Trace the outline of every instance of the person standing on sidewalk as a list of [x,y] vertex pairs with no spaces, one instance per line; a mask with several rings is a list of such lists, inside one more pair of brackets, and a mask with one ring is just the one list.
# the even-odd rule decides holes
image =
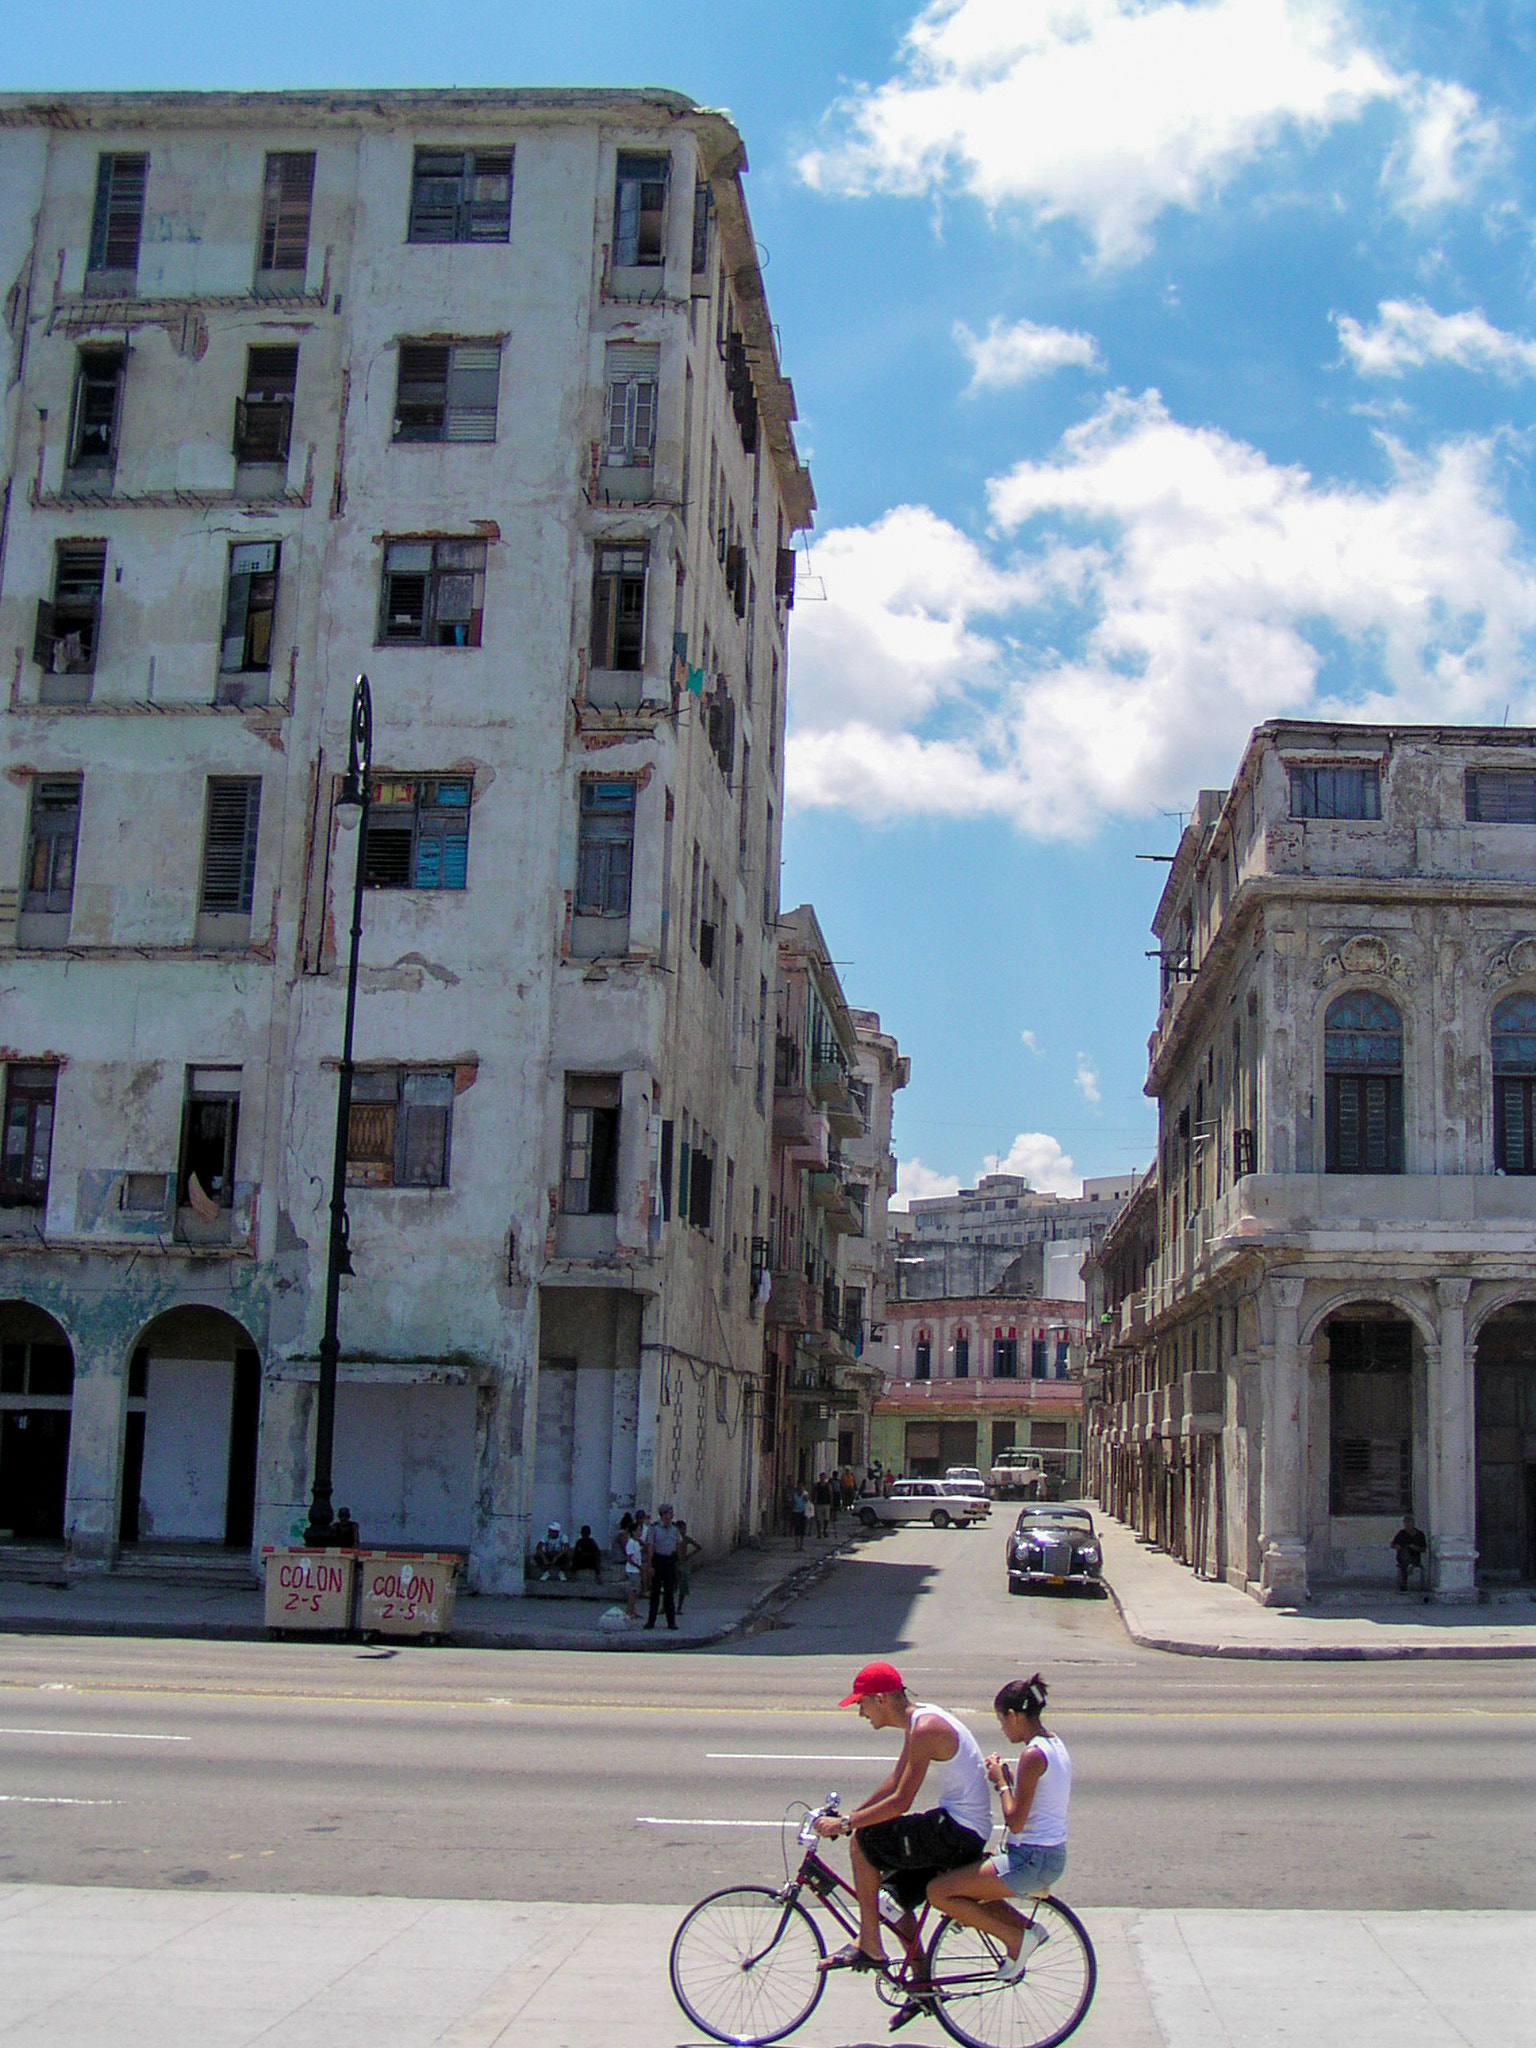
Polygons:
[[691,1589],[690,1559],[693,1555],[701,1553],[704,1546],[689,1534],[686,1521],[678,1517],[676,1525],[680,1540],[677,1562],[677,1579],[676,1612],[679,1618]]
[[831,1506],[831,1497],[829,1484],[826,1475],[822,1474],[815,1482],[813,1492],[816,1534],[819,1539],[824,1540],[828,1537]]
[[673,1519],[671,1503],[664,1503],[659,1506],[657,1522],[651,1526],[649,1540],[651,1576],[647,1629],[655,1629],[659,1604],[663,1605],[668,1629],[677,1630],[676,1603],[679,1553],[683,1535]]
[[803,1551],[810,1503],[803,1485],[796,1483],[791,1494],[791,1523],[797,1552]]

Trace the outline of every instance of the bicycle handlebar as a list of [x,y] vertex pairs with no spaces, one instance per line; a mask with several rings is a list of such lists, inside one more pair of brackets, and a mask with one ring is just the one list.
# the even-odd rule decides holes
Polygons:
[[832,1792],[822,1806],[808,1811],[798,1831],[798,1840],[801,1845],[809,1846],[820,1839],[815,1833],[815,1824],[820,1818],[838,1813],[840,1809],[840,1793]]

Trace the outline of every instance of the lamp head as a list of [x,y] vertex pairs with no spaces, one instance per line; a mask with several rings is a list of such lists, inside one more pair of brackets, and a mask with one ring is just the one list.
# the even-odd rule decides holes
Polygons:
[[372,715],[370,686],[365,673],[357,677],[352,703],[349,736],[349,751],[347,775],[337,800],[340,805],[361,808],[367,801],[372,745]]

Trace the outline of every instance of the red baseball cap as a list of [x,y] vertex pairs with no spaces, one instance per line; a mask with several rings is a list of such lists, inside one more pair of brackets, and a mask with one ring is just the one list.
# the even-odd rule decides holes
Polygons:
[[906,1690],[900,1674],[891,1663],[877,1661],[865,1665],[856,1674],[850,1694],[837,1704],[845,1707],[873,1694],[900,1692]]

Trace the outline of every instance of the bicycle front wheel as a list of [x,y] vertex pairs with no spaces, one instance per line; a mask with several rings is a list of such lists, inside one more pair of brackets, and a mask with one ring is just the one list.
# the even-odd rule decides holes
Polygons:
[[711,1894],[692,1908],[679,1927],[670,1954],[670,1977],[676,1999],[691,2021],[715,2040],[739,2048],[760,2048],[793,2032],[812,2014],[826,1983],[817,1966],[826,1952],[819,1928],[798,1900],[786,1900],[767,1887],[741,1886]]
[[1006,1958],[1004,1946],[990,1935],[959,1922],[945,1919],[936,1933],[929,1954],[937,2017],[947,2032],[969,2048],[1054,2048],[1074,2032],[1089,2008],[1096,1984],[1096,1959],[1088,1934],[1075,1914],[1057,1898],[1048,1897],[1018,1903],[1037,1939],[1022,1979],[1012,1984],[999,1983],[995,1971]]

